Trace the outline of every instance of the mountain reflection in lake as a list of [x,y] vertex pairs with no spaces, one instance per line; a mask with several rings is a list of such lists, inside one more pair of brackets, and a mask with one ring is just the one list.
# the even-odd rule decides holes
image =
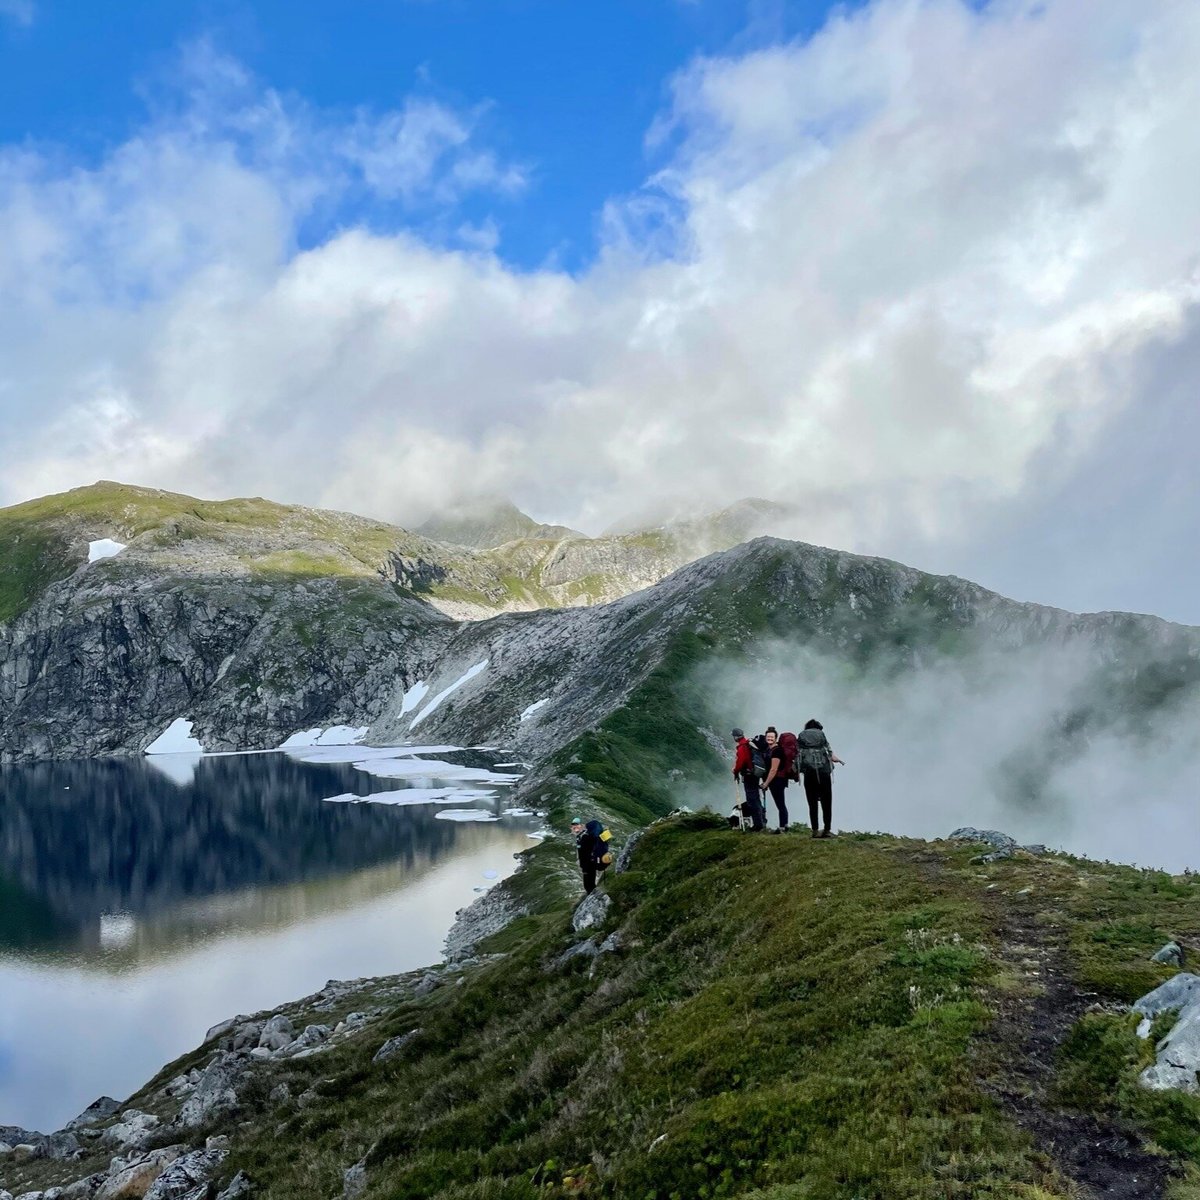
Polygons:
[[[528,818],[468,824],[437,819],[438,806],[327,803],[328,796],[396,791],[398,780],[372,778],[348,764],[302,763],[282,753],[188,759],[83,761],[0,768],[0,1124],[55,1128],[102,1092],[122,1097],[199,1040],[208,1026],[231,1014],[272,1006],[319,989],[327,979],[399,972],[436,960],[455,911],[514,865],[513,854],[530,846]],[[482,806],[502,814],[506,789]]]

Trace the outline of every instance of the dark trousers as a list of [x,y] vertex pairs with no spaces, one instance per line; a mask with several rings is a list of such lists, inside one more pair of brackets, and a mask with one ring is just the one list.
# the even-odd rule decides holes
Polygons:
[[779,828],[784,829],[788,828],[789,818],[785,797],[785,792],[789,781],[785,778],[781,779],[777,777],[769,785],[769,791],[776,807],[778,816]]
[[765,820],[761,797],[760,781],[752,775],[743,778],[745,797],[743,808],[746,815],[750,817],[753,830],[762,830],[765,826]]
[[802,770],[805,793],[808,805],[811,828],[815,833],[818,829],[818,803],[820,806],[824,830],[829,832],[831,825],[832,791],[832,770],[806,767]]
[[581,865],[585,893],[590,893],[595,889],[597,880],[597,871],[595,866]]

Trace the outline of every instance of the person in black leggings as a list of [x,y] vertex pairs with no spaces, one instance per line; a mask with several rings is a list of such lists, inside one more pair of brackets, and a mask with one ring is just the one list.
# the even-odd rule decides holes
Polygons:
[[[820,722],[811,718],[797,737],[799,748],[800,765],[809,812],[813,838],[831,838],[832,782],[833,764],[845,764],[832,750]],[[822,822],[822,829],[818,828],[818,806]]]
[[779,832],[787,831],[789,822],[789,816],[787,808],[785,794],[788,783],[788,779],[784,771],[783,752],[778,742],[778,733],[773,725],[766,730],[765,736],[769,750],[769,770],[763,785],[765,790],[769,791],[777,810]]

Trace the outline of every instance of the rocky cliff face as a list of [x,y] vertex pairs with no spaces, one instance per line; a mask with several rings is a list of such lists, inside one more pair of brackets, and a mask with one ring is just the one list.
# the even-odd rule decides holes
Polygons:
[[[300,729],[337,724],[371,725],[371,740],[514,744],[531,759],[595,726],[655,669],[684,632],[698,636],[704,655],[741,654],[772,636],[818,651],[854,670],[882,663],[896,670],[967,648],[1079,647],[1115,712],[1147,712],[1200,688],[1200,633],[1151,618],[1116,614],[1081,616],[1006,600],[962,580],[933,577],[893,563],[766,538],[682,566],[694,550],[666,531],[604,539],[526,540],[490,552],[456,551],[375,522],[252,501],[213,504],[110,484],[47,513],[0,511],[0,542],[13,616],[0,626],[0,760],[137,753],[181,716],[208,749],[270,748]],[[126,544],[117,556],[87,563],[87,541],[104,536]],[[441,610],[457,603],[479,614],[525,609],[458,623]],[[1085,731],[1097,715],[1081,697],[1077,712],[1063,717]],[[48,583],[41,578],[47,554],[65,575]],[[44,554],[21,557],[32,543]]]

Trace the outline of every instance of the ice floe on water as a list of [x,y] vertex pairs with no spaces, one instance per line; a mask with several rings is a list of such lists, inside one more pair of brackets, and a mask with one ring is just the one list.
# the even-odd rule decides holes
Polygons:
[[454,692],[486,669],[490,660],[486,658],[480,662],[474,665],[455,681],[440,692],[422,708],[417,712],[409,726],[410,730],[414,728],[439,707],[442,702]]
[[397,806],[410,806],[492,801],[496,794],[488,791],[457,788],[406,788],[397,790],[362,795],[347,793],[325,798],[326,802],[349,803],[370,803]]
[[434,759],[371,759],[352,763],[355,767],[378,778],[393,779],[421,778],[490,783],[498,785],[512,785],[519,781],[521,775],[501,773],[487,768],[467,766]]
[[117,555],[127,548],[127,545],[108,538],[94,540],[89,542],[88,561],[90,563]]
[[523,710],[519,719],[523,722],[543,708],[549,703],[549,698],[543,698],[530,705]]
[[435,814],[437,819],[459,822],[495,822],[501,819],[483,809],[473,808],[471,809],[443,809]]
[[187,754],[202,753],[204,748],[198,739],[192,736],[193,723],[181,717],[174,720],[143,752],[147,755],[170,754],[182,753]]
[[294,733],[280,745],[280,749],[293,749],[332,746],[340,747],[357,745],[364,739],[368,731],[368,727],[352,727],[344,725],[337,725],[326,728],[319,727]]

